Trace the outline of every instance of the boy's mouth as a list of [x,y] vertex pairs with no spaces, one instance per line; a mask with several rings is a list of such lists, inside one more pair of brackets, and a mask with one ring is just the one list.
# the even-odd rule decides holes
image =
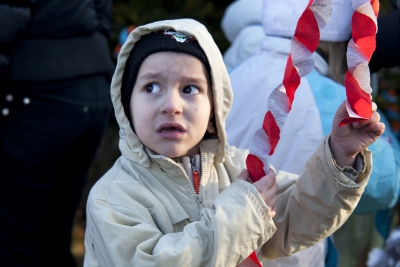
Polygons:
[[165,133],[180,132],[185,132],[184,128],[178,123],[164,123],[158,127],[157,131],[161,133]]
[[165,128],[161,129],[160,133],[161,132],[180,132],[182,131],[178,128],[174,127],[169,127]]

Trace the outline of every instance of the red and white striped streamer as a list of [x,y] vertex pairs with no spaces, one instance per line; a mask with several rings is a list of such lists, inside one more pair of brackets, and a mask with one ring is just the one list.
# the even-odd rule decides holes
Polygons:
[[351,24],[352,28],[352,38],[348,44],[347,53],[347,59],[348,69],[345,75],[345,79],[344,83],[346,88],[347,102],[346,106],[349,116],[341,121],[340,126],[361,120],[369,119],[371,115],[371,100],[370,96],[372,89],[370,86],[370,73],[368,64],[372,55],[375,50],[376,46],[377,18],[379,10],[379,0],[353,0],[352,4],[354,11]]
[[254,135],[250,147],[250,153],[246,159],[246,163],[252,182],[259,180],[268,170],[268,164],[267,157],[273,154],[280,138],[280,132],[284,124],[286,118],[291,109],[295,92],[300,83],[300,79],[310,73],[314,66],[314,60],[312,55],[318,45],[320,37],[320,30],[326,26],[331,16],[332,10],[332,4],[331,0],[310,0],[306,8],[300,17],[296,27],[294,36],[291,42],[291,51],[288,58],[282,84],[275,88],[269,97],[268,102],[268,111],[264,118],[262,126]]
[[[264,118],[262,127],[254,134],[250,148],[250,153],[246,159],[246,163],[250,178],[254,182],[258,180],[268,172],[268,165],[267,156],[273,154],[275,148],[280,138],[280,132],[284,124],[284,122],[291,108],[295,92],[300,83],[300,79],[309,73],[314,67],[314,60],[312,55],[318,45],[320,37],[320,30],[327,25],[332,13],[332,5],[331,0],[310,0],[306,8],[300,17],[296,27],[294,36],[291,42],[291,51],[288,58],[282,84],[275,88],[269,97],[268,102],[268,111]],[[262,267],[254,251],[240,266],[253,266]]]
[[[308,74],[314,67],[314,61],[312,54],[318,46],[321,29],[326,26],[332,13],[332,5],[331,0],[310,0],[305,10],[302,14],[297,24],[294,36],[291,43],[291,52],[288,58],[283,81],[271,94],[268,100],[268,111],[264,118],[262,128],[257,131],[253,137],[250,149],[250,153],[246,159],[246,163],[252,182],[259,180],[268,170],[267,156],[273,154],[280,138],[280,133],[293,102],[295,92],[300,83],[300,79]],[[368,63],[376,47],[377,18],[379,10],[379,0],[351,0],[354,11],[351,24],[352,28],[352,38],[348,45],[347,56],[348,70],[345,76],[345,83],[347,99],[347,109],[349,116],[341,121],[341,126],[355,121],[369,119],[371,115],[371,102],[370,95],[372,91],[370,84],[370,75]],[[261,266],[254,251],[242,264],[248,266]]]

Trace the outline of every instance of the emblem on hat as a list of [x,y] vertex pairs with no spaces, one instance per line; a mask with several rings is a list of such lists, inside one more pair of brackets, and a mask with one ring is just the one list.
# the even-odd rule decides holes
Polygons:
[[177,32],[173,30],[165,30],[164,33],[166,35],[171,35],[171,37],[175,39],[177,42],[181,42],[182,43],[187,41],[188,40],[192,39],[193,37],[190,36],[180,32]]

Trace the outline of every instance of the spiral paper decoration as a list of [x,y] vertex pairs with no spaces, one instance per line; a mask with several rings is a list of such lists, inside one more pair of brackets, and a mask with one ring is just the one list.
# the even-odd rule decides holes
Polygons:
[[291,42],[291,51],[288,57],[282,84],[275,88],[269,97],[268,102],[268,111],[265,116],[263,121],[262,128],[257,131],[253,137],[250,148],[250,153],[246,159],[246,163],[250,178],[254,182],[258,180],[268,172],[268,165],[267,156],[273,154],[274,150],[277,145],[280,138],[280,132],[284,124],[286,118],[291,109],[292,104],[295,92],[300,83],[300,79],[310,73],[314,66],[314,60],[312,55],[318,45],[320,36],[320,30],[327,25],[332,13],[332,5],[331,0],[310,0],[306,8],[300,17],[296,27],[294,36]]
[[379,10],[379,0],[353,0],[352,4],[354,11],[351,23],[352,29],[352,38],[349,42],[347,50],[347,59],[348,69],[345,75],[345,79],[344,83],[346,88],[347,104],[346,106],[349,116],[341,121],[340,126],[361,120],[369,119],[371,115],[371,100],[370,95],[372,91],[370,84],[370,73],[368,64],[372,55],[375,50],[376,46],[377,18]]
[[[250,148],[250,153],[246,159],[246,163],[250,178],[254,182],[258,180],[268,172],[268,165],[267,156],[273,154],[280,138],[280,133],[293,102],[295,92],[300,83],[300,79],[308,74],[314,67],[314,61],[312,54],[318,46],[320,35],[320,30],[326,26],[332,14],[332,0],[310,0],[305,10],[302,14],[297,24],[294,36],[291,43],[291,52],[288,58],[282,84],[273,90],[268,100],[268,111],[264,118],[262,126],[254,135]],[[351,23],[352,31],[352,38],[348,44],[347,55],[348,70],[345,75],[345,84],[347,100],[347,109],[349,116],[341,121],[340,126],[360,120],[370,119],[371,113],[371,98],[370,75],[368,63],[376,47],[377,18],[379,10],[379,0],[351,0],[354,11]],[[261,266],[254,251],[244,263],[247,266]]]

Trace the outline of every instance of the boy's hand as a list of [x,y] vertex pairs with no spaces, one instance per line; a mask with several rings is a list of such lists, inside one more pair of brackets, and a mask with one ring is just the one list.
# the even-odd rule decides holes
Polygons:
[[[276,181],[276,176],[275,172],[271,169],[269,169],[269,172],[259,180],[258,181],[253,183],[255,187],[259,192],[265,203],[270,209],[269,213],[272,219],[276,214],[276,203],[277,199],[276,194],[278,190],[278,187]],[[241,179],[245,181],[250,181],[249,176],[247,169],[244,169],[240,175],[239,174],[238,179]]]
[[372,104],[372,114],[370,119],[365,121],[360,121],[339,127],[339,124],[343,118],[347,117],[348,115],[346,108],[346,99],[340,106],[336,112],[332,127],[332,131],[330,139],[330,147],[334,158],[340,167],[349,166],[353,166],[356,157],[358,153],[365,149],[376,140],[380,136],[384,133],[385,125],[380,120],[380,115],[376,112],[377,106],[373,101]]

